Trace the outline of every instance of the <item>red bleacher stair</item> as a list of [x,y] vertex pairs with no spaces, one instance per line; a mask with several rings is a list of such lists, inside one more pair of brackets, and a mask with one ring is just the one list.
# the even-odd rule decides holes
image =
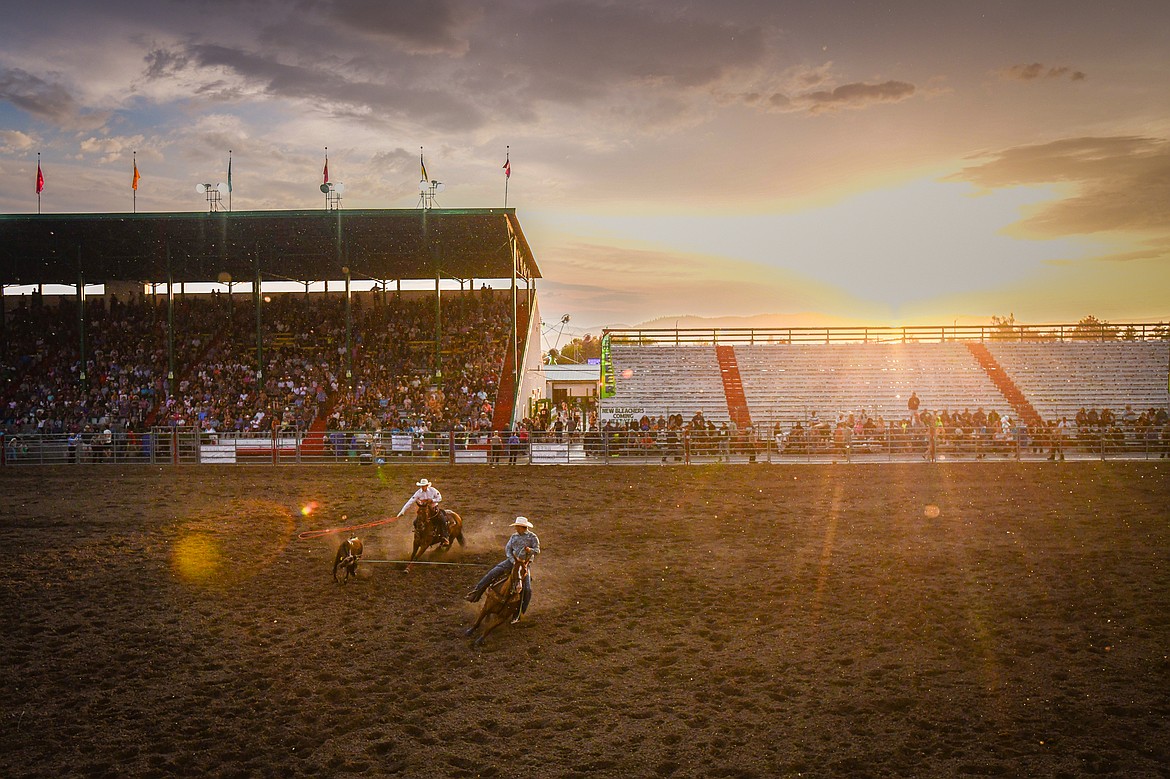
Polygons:
[[1043,425],[1042,418],[1012,379],[1003,369],[995,358],[982,342],[967,341],[966,346],[1004,397],[1012,407],[1018,418],[1026,423],[1030,427],[1038,427]]
[[750,414],[742,384],[742,380],[733,346],[725,345],[716,345],[716,354],[721,373],[729,415],[739,429],[743,430],[752,425]]
[[[498,384],[497,395],[493,410],[492,429],[502,431],[510,429],[514,407],[516,391],[515,384],[515,372],[514,353],[510,343],[505,350],[505,357]],[[517,310],[517,332],[522,339],[527,339],[529,324],[528,306],[520,305]],[[519,348],[519,356],[523,359],[524,352],[523,343]]]

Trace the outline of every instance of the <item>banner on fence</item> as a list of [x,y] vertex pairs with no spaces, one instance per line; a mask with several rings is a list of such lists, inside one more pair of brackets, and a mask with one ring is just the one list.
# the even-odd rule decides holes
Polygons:
[[617,406],[609,408],[603,407],[599,410],[599,416],[602,421],[607,421],[624,422],[632,420],[636,420],[647,414],[646,408],[642,406]]

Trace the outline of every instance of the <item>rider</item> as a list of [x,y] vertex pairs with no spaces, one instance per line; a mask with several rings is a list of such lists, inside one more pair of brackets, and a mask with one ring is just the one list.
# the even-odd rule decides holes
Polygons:
[[[512,526],[515,532],[508,540],[505,546],[506,558],[491,569],[464,597],[471,602],[477,602],[483,593],[492,582],[509,573],[517,562],[523,557],[529,559],[540,553],[539,538],[530,530],[533,526],[524,516],[518,516]],[[526,575],[523,581],[523,589],[521,605],[511,623],[520,622],[521,615],[526,611],[531,598],[531,588],[530,575]]]
[[412,504],[417,504],[419,514],[427,507],[431,507],[433,511],[432,518],[433,526],[444,543],[450,543],[450,537],[445,514],[437,505],[443,500],[440,492],[426,478],[422,478],[415,484],[419,489],[410,497],[396,516],[401,518]]

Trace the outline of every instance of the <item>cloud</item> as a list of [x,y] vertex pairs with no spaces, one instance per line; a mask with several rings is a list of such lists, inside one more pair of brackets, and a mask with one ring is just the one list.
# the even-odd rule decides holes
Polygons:
[[109,118],[109,112],[85,112],[69,91],[61,83],[50,82],[18,68],[0,68],[0,101],[5,101],[39,119],[68,130],[91,130],[102,126]]
[[127,152],[131,152],[143,145],[144,135],[127,136],[90,137],[82,141],[79,146],[81,156],[95,154],[99,154],[101,163],[107,163],[123,158]]
[[1037,62],[1026,64],[1016,64],[996,72],[1003,80],[1031,81],[1042,79],[1067,79],[1071,81],[1081,81],[1087,78],[1085,72],[1066,66],[1047,66]]
[[873,84],[861,82],[846,84],[827,91],[823,90],[802,95],[798,102],[807,105],[811,114],[842,109],[853,109],[864,108],[874,104],[900,102],[913,96],[916,90],[915,85],[905,82],[891,80]]
[[863,109],[878,104],[902,102],[914,96],[919,90],[915,85],[904,81],[890,80],[882,82],[850,82],[833,87],[832,61],[818,66],[801,66],[790,69],[775,80],[771,86],[740,93],[734,97],[745,104],[770,112],[818,114],[848,109]]
[[[191,78],[195,69],[203,69],[209,79],[195,89],[198,94],[229,100],[253,91],[270,98],[292,100],[311,104],[314,108],[350,118],[406,118],[423,123],[434,122],[449,130],[471,129],[482,123],[481,111],[474,105],[449,91],[424,87],[405,86],[406,80],[371,81],[353,78],[335,67],[287,62],[275,54],[257,53],[234,47],[211,44],[194,44],[180,51],[154,51],[147,58],[147,74],[154,73],[156,78],[182,73],[185,78]],[[223,74],[229,74],[241,83],[222,78]]]
[[986,162],[966,168],[951,179],[968,181],[985,188],[1057,184],[1072,185],[1074,192],[1070,196],[1041,207],[1016,226],[1016,231],[1025,237],[1048,237],[1105,232],[1145,231],[1170,234],[1170,143],[1167,139],[1133,136],[1069,138],[1044,144],[1015,147],[995,153]]
[[418,157],[416,152],[406,150],[400,147],[390,151],[377,152],[371,158],[370,163],[372,168],[380,173],[412,173],[418,170]]
[[23,132],[12,130],[0,130],[0,153],[7,154],[14,154],[27,151],[33,148],[36,142],[33,137]]
[[382,0],[337,0],[332,9],[334,18],[351,31],[366,35],[388,38],[398,43],[406,52],[417,54],[430,54],[443,53],[460,56],[468,51],[469,43],[463,30],[479,16],[480,12],[476,9],[465,8],[460,4],[451,0],[429,0],[423,13],[413,4],[389,2]]
[[184,54],[160,48],[152,50],[145,55],[144,60],[148,65],[143,75],[150,80],[159,79],[183,70],[189,64],[189,60]]

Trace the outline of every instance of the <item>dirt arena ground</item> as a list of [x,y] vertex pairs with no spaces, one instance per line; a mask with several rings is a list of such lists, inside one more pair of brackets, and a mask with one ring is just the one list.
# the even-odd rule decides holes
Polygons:
[[[1170,464],[1070,463],[847,466],[295,468],[8,468],[0,471],[0,640],[0,777],[464,776],[504,777],[1041,776],[1170,777]],[[471,565],[414,567],[365,561],[356,581],[343,588],[329,578],[339,534],[302,541],[301,532],[393,517],[421,475],[432,479],[466,520],[468,546],[431,559]],[[518,513],[532,518],[544,550],[534,567],[535,601],[524,623],[499,630],[478,650],[462,635],[475,610],[459,596],[495,561]],[[410,525],[401,520],[361,531],[368,559],[395,561],[409,552]]]

